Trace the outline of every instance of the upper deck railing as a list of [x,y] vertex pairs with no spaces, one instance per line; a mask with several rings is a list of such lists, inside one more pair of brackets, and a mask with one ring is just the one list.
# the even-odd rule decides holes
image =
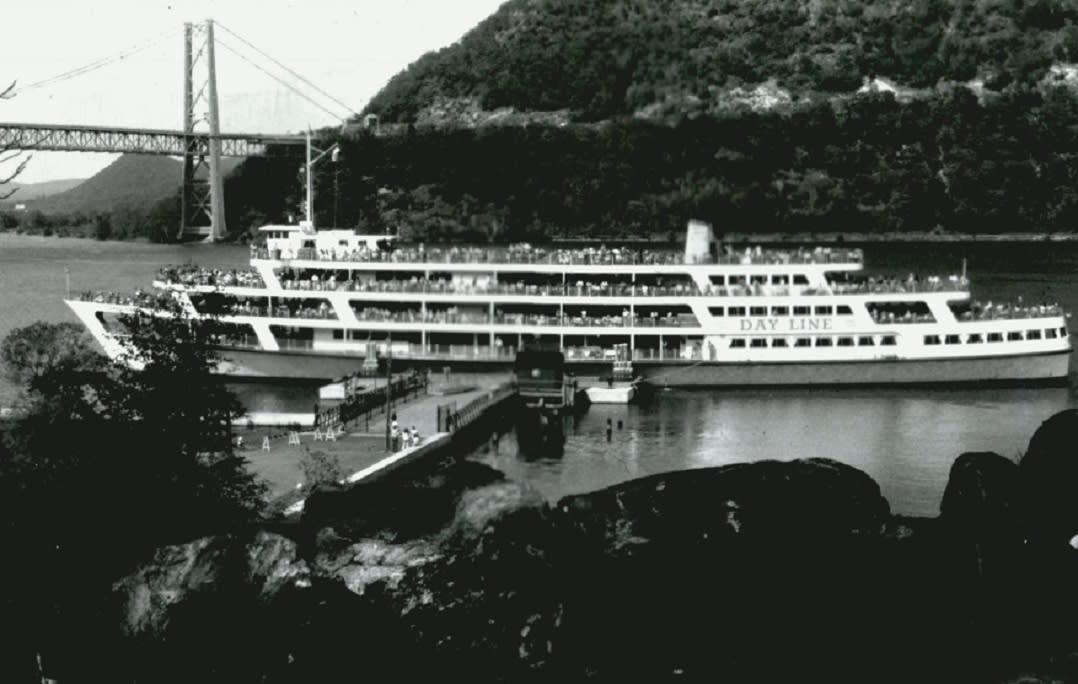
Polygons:
[[[661,297],[816,296],[862,294],[912,294],[942,292],[969,292],[969,280],[958,276],[931,276],[913,279],[873,278],[857,283],[828,282],[828,287],[753,284],[698,287],[693,283],[685,283],[658,285],[653,284],[568,282],[563,284],[529,284],[510,282],[461,283],[448,280],[419,278],[386,280],[338,279],[332,275],[323,279],[315,275],[302,278],[281,278],[280,283],[283,290],[310,292],[348,292],[398,294],[548,296],[589,297]],[[255,271],[165,267],[158,275],[158,281],[166,285],[263,288],[262,277]]]
[[[330,249],[301,248],[290,250],[270,250],[265,247],[252,247],[251,259],[298,260],[339,262],[421,264],[510,264],[573,266],[616,265],[634,266],[643,265],[686,265],[684,254],[676,251],[616,248],[556,249],[519,245],[504,247],[427,247],[421,245],[385,250],[353,249],[340,248]],[[817,248],[813,250],[764,251],[757,248],[740,254],[725,254],[695,262],[699,265],[863,264],[863,252],[858,249]]]

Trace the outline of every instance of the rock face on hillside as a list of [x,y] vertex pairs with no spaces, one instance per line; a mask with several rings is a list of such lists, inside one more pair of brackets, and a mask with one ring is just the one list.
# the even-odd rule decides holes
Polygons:
[[[1031,672],[1066,677],[1066,666],[1037,668],[1048,656],[1078,649],[1078,637],[1058,625],[1075,610],[1075,549],[1056,530],[1070,529],[1062,516],[1073,497],[1061,481],[1073,466],[1078,413],[1053,417],[1036,433],[1021,467],[993,453],[965,453],[956,460],[937,520],[893,517],[875,482],[854,468],[824,459],[754,463],[657,475],[547,505],[536,492],[475,463],[458,463],[422,481],[376,483],[313,495],[302,521],[290,527],[228,539],[206,539],[163,550],[114,586],[121,623],[113,662],[129,663],[140,681],[336,681],[359,676],[405,680],[434,677],[474,681],[808,681],[999,681]],[[1043,534],[1046,511],[1051,511],[1052,533]]]

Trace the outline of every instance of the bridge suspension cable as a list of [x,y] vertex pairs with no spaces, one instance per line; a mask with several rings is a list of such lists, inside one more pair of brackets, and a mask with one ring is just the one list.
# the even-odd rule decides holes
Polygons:
[[354,116],[358,116],[358,113],[347,104],[343,102],[284,64],[262,50],[228,27],[216,21],[216,26],[222,29],[251,49],[312,89],[344,109]]
[[105,57],[93,61],[82,66],[24,86],[17,87],[9,94],[14,96],[26,91],[43,87],[71,79],[96,70],[125,59],[160,43],[165,39],[179,32],[175,29],[169,29],[145,42]]
[[285,80],[269,71],[224,41],[217,37],[215,42],[226,49],[239,57],[258,70],[265,74],[293,92],[297,95],[336,119],[343,121],[347,119],[347,116],[341,117],[339,112],[335,112],[326,107],[322,104]]

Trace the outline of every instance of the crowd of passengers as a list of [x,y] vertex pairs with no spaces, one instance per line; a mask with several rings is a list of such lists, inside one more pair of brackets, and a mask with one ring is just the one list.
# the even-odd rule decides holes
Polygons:
[[256,271],[249,269],[221,269],[201,267],[191,264],[163,267],[158,274],[158,279],[170,284],[178,284],[190,286],[223,286],[246,287],[264,287],[264,283],[261,277]]
[[1021,300],[1014,304],[1007,303],[996,304],[991,301],[986,303],[972,302],[969,310],[961,313],[958,317],[961,321],[1002,319],[1033,318],[1062,315],[1062,308],[1057,304],[1024,305]]
[[944,279],[939,276],[929,276],[923,279],[911,273],[906,279],[902,279],[894,277],[870,277],[863,281],[846,283],[842,282],[830,282],[831,289],[833,294],[892,293],[914,293],[961,290],[968,289],[969,283],[967,278],[956,275],[951,275]]
[[879,311],[870,309],[870,314],[874,322],[886,324],[897,323],[928,323],[935,322],[934,316],[930,313],[920,313],[909,311],[898,313],[891,311]]
[[[251,258],[307,259],[339,261],[406,263],[502,263],[580,265],[639,265],[682,264],[686,260],[681,251],[664,251],[641,248],[612,247],[553,248],[522,243],[501,247],[427,247],[421,243],[416,245],[394,246],[390,249],[370,248],[364,243],[354,246],[340,245],[329,248],[283,248],[271,254],[267,247],[251,244]],[[801,248],[797,250],[765,251],[758,247],[746,247],[742,253],[727,247],[715,262],[731,264],[776,264],[861,262],[862,251],[817,247],[812,250]]]
[[256,305],[249,301],[232,302],[226,311],[227,315],[240,316],[254,316],[311,319],[337,319],[336,313],[326,301],[316,305],[294,303],[277,305],[271,308]]
[[[567,315],[563,316],[538,314],[510,313],[495,310],[493,322],[499,324],[536,325],[547,326],[555,325],[576,326],[694,326],[699,324],[692,314],[680,315],[669,313],[662,315],[655,312],[643,317],[634,315],[625,309],[621,315],[586,316],[586,311],[579,315]],[[461,311],[455,307],[442,310],[393,310],[377,307],[354,309],[357,319],[363,321],[383,321],[425,323],[492,323],[490,316],[484,313]]]
[[[443,279],[425,279],[417,276],[404,280],[337,279],[335,274],[298,277],[295,272],[287,271],[280,276],[283,288],[310,291],[338,291],[392,293],[424,292],[429,293],[597,296],[782,296],[791,293],[789,285],[739,284],[724,286],[710,284],[702,290],[692,282],[663,284],[661,277],[656,285],[640,284],[578,281],[564,284],[529,284],[518,282],[497,282],[475,278],[470,283]],[[921,278],[911,275],[907,279],[870,277],[866,281],[853,283],[832,282],[829,289],[805,288],[801,293],[807,295],[883,293],[907,293],[968,290],[968,280],[954,275],[944,278],[937,276]]]
[[149,293],[137,290],[133,293],[122,293],[99,291],[88,291],[80,293],[79,297],[81,301],[129,306],[152,306],[156,304],[161,296],[159,293]]

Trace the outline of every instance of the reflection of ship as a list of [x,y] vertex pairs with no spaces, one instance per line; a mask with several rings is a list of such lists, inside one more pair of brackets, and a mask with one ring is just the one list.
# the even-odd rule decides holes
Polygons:
[[627,345],[615,345],[615,357],[612,370],[609,375],[600,378],[599,384],[586,388],[586,394],[589,401],[594,404],[628,404],[637,396],[637,379],[633,376],[632,362],[629,357]]
[[[1064,315],[1056,306],[1004,306],[971,302],[966,277],[880,278],[863,276],[861,250],[834,249],[722,252],[707,224],[691,222],[684,253],[619,248],[463,247],[403,246],[384,236],[361,236],[351,231],[275,226],[261,228],[266,244],[251,248],[251,269],[225,272],[188,266],[163,270],[155,285],[174,294],[191,314],[217,314],[229,328],[227,370],[246,375],[332,378],[349,374],[372,355],[392,356],[395,364],[505,369],[529,341],[549,345],[564,352],[567,366],[578,376],[603,374],[623,345],[637,375],[656,385],[739,385],[1028,381],[1066,378],[1071,350]],[[109,329],[110,318],[153,300],[93,294],[67,302],[109,354],[120,354],[123,343]]]

